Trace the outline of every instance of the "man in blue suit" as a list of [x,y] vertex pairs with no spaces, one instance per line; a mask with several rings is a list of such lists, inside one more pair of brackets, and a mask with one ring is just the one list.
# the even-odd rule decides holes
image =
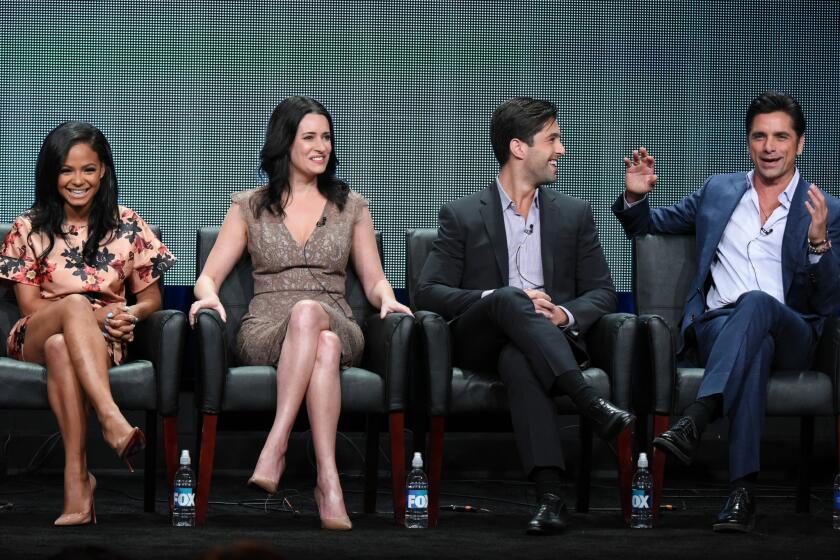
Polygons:
[[715,531],[751,531],[755,518],[754,488],[759,469],[760,441],[764,422],[767,379],[772,366],[779,369],[803,369],[809,367],[826,316],[836,313],[840,305],[840,262],[831,245],[840,243],[840,200],[827,195],[801,177],[795,161],[804,148],[805,117],[799,103],[789,95],[766,91],[751,102],[745,120],[748,147],[754,166],[753,171],[711,176],[701,189],[672,206],[651,210],[646,196],[656,185],[655,159],[642,147],[630,158],[625,158],[627,188],[612,207],[629,237],[646,233],[695,234],[698,253],[698,268],[685,305],[678,345],[680,359],[706,369],[696,400],[685,411],[685,416],[654,440],[654,446],[689,464],[707,423],[725,414],[730,420],[730,495],[713,527]]

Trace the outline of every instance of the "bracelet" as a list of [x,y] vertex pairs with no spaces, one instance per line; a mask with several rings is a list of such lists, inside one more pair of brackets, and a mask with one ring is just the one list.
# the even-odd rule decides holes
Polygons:
[[830,239],[826,239],[819,243],[815,244],[809,243],[808,250],[808,254],[820,255],[825,253],[831,249],[832,245]]

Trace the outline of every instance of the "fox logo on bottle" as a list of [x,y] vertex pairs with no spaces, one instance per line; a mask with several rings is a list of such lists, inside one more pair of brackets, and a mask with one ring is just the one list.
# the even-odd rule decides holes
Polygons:
[[634,489],[632,496],[632,507],[642,509],[650,509],[649,501],[650,495],[643,490]]
[[177,488],[174,493],[174,505],[182,507],[195,507],[195,495],[191,488]]
[[408,509],[425,509],[428,505],[428,501],[427,490],[410,490],[407,497],[408,505]]

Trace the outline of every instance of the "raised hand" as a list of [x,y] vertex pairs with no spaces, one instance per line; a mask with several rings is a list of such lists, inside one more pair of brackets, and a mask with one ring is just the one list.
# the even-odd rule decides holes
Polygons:
[[813,245],[824,241],[828,239],[827,226],[828,214],[828,210],[825,198],[822,192],[815,184],[811,184],[808,193],[808,200],[805,201],[806,208],[811,216],[811,224],[809,228],[808,235],[809,240]]
[[655,172],[655,159],[649,153],[645,147],[641,147],[637,150],[633,150],[632,159],[625,157],[623,159],[626,169],[625,176],[625,197],[629,203],[636,202],[652,191],[658,178]]

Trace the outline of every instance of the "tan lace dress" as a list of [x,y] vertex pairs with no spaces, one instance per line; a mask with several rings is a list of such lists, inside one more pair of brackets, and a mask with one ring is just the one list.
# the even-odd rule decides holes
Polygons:
[[237,336],[237,351],[241,362],[251,365],[277,365],[293,305],[302,299],[317,300],[329,315],[331,330],[337,334],[342,344],[341,366],[350,366],[360,363],[364,346],[363,335],[345,299],[345,270],[348,262],[354,224],[363,217],[368,203],[360,194],[350,191],[344,210],[340,212],[334,204],[327,202],[322,219],[323,225],[315,228],[305,245],[305,251],[291,235],[280,217],[265,212],[256,220],[250,207],[250,198],[264,189],[263,187],[232,194],[232,202],[239,206],[248,228],[248,248],[253,264],[254,294]]

